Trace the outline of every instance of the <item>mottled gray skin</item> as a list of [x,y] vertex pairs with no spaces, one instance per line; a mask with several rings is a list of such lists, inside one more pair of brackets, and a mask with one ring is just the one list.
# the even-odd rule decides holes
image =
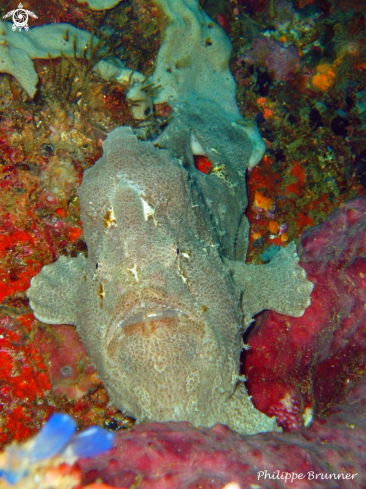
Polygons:
[[[27,293],[36,317],[47,323],[69,323],[75,325],[115,405],[138,420],[186,420],[196,425],[210,426],[221,421],[243,434],[276,429],[276,422],[254,409],[239,375],[240,353],[243,347],[242,333],[254,314],[267,306],[294,315],[301,315],[308,304],[312,286],[306,279],[293,246],[279,253],[275,261],[267,266],[252,267],[236,260],[244,260],[247,249],[249,226],[244,214],[247,204],[245,173],[250,150],[248,139],[241,126],[219,117],[213,108],[206,111],[187,104],[181,104],[175,108],[175,117],[156,144],[139,140],[129,127],[118,128],[109,135],[103,146],[103,157],[90,169],[86,171],[79,191],[81,214],[89,254],[75,259],[62,257],[55,263],[46,267],[34,278]],[[206,176],[195,169],[190,140],[192,132],[218,171]]]
[[[220,255],[232,260],[245,260],[249,241],[249,223],[244,213],[248,203],[247,197],[245,176],[251,150],[251,146],[244,127],[238,123],[229,121],[225,118],[218,116],[218,110],[200,100],[200,105],[184,103],[177,104],[174,111],[175,117],[157,142],[160,147],[167,148],[172,155],[180,159],[203,200],[206,213],[210,215],[211,228],[210,233],[219,249]],[[213,164],[214,172],[208,175],[196,170],[191,149],[191,133],[196,138],[204,150],[205,154]]]

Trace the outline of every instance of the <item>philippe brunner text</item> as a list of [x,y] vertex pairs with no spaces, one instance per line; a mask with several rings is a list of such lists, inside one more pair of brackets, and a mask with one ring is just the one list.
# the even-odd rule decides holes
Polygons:
[[266,470],[256,472],[258,480],[265,479],[278,480],[282,480],[286,482],[293,482],[297,480],[302,480],[304,479],[321,481],[326,480],[352,480],[359,474],[355,473],[317,473],[313,471],[309,471],[304,473],[294,472],[288,472],[277,470],[273,472],[270,472]]

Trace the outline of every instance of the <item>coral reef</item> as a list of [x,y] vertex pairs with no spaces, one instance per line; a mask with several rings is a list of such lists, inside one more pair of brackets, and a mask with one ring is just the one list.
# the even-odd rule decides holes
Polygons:
[[[101,489],[138,487],[142,489],[190,489],[196,487],[207,489],[239,489],[259,485],[273,489],[281,489],[290,485],[307,489],[328,488],[357,489],[364,486],[366,478],[363,456],[366,446],[366,430],[365,413],[366,385],[364,381],[349,392],[343,404],[332,406],[332,411],[327,420],[316,419],[311,428],[294,433],[268,433],[242,437],[221,425],[210,428],[194,428],[189,423],[179,422],[140,424],[127,431],[117,432],[111,451],[94,456],[97,441],[101,452],[100,434],[91,432],[79,448],[77,465],[66,449],[63,455],[59,436],[50,436],[55,431],[48,429],[47,438],[50,456],[55,449],[60,454],[36,463],[23,458],[18,449],[27,449],[34,439],[21,446],[13,445],[0,455],[0,470],[4,470],[4,462],[15,459],[14,455],[20,455],[17,460],[26,476],[18,482],[22,489],[44,488],[54,489]],[[19,475],[19,465],[13,465],[7,476]],[[0,479],[1,489],[13,487]],[[68,439],[68,433],[62,440]]]
[[364,375],[366,367],[366,338],[364,328],[365,321],[366,279],[366,198],[347,202],[323,223],[304,232],[300,240],[300,262],[314,286],[311,304],[302,318],[291,318],[272,312],[265,312],[256,319],[255,326],[248,336],[249,350],[245,354],[244,371],[248,379],[249,391],[257,408],[269,415],[275,415],[280,425],[288,430],[297,430],[303,425],[308,426],[315,415],[323,415],[336,402],[342,400],[350,388]]
[[44,360],[40,353],[34,344],[27,342],[27,336],[31,330],[32,318],[27,315],[19,316],[17,322],[6,316],[1,318],[0,335],[1,363],[0,371],[1,377],[0,397],[1,409],[0,441],[3,445],[8,441],[7,432],[11,432],[13,440],[22,440],[35,431],[35,423],[43,420],[43,417],[49,413],[48,409],[43,406],[45,394],[50,388],[50,382]]
[[[128,96],[129,85],[101,79],[83,45],[77,56],[59,58],[33,60],[34,69],[38,77],[37,92],[33,101],[11,75],[0,73],[0,232],[1,372],[0,393],[1,413],[0,444],[24,439],[39,429],[52,412],[59,410],[72,414],[81,430],[96,423],[114,430],[131,426],[133,422],[110,404],[106,390],[88,370],[90,361],[71,326],[59,325],[53,329],[38,322],[30,312],[25,294],[31,278],[43,267],[61,256],[74,257],[87,250],[83,239],[76,188],[81,182],[83,171],[101,157],[102,140],[116,127],[127,124],[142,127],[131,116],[129,108],[137,114],[147,108]],[[249,204],[246,213],[251,226],[246,261],[258,264],[270,261],[274,253],[298,238],[304,230],[325,220],[330,213],[351,198],[365,194],[366,183],[365,66],[365,22],[363,1],[305,0],[203,0],[200,5],[226,31],[234,49],[227,59],[237,84],[237,101],[242,118],[256,119],[267,150],[259,165],[247,172]],[[87,2],[41,0],[24,6],[38,14],[28,22],[31,28],[48,24],[67,23],[85,31],[87,43],[93,32],[109,46],[120,46],[113,54],[131,71],[143,73],[148,85],[155,70],[158,50],[163,42],[167,19],[161,7],[142,0],[124,0],[111,10],[91,11]],[[318,427],[337,399],[331,383],[324,388],[319,376],[306,381],[292,392],[299,401],[295,417],[281,420],[284,426],[310,424],[313,418]],[[296,70],[284,81],[276,78],[283,68],[281,57],[267,58],[265,53],[253,63],[238,61],[257,38],[280,51],[290,53],[290,45],[297,62]],[[343,397],[362,374],[363,342],[355,346],[355,362],[350,364],[347,349],[345,371],[337,371],[343,383],[337,384]],[[155,138],[171,121],[172,109],[165,103],[153,107],[146,121],[148,137]],[[213,163],[194,141],[189,141],[195,148],[194,157],[197,173],[225,180],[228,174],[222,165]],[[345,435],[363,450],[360,436],[350,414]],[[189,73],[189,59],[173,58],[176,73]],[[336,456],[352,462],[358,456],[349,444],[349,454],[338,450]],[[89,0],[90,5],[111,7],[112,0]],[[284,484],[281,480],[261,480],[269,487]],[[158,94],[159,87],[146,87],[151,99]],[[1,17],[13,7],[2,2]],[[329,366],[324,360],[322,378],[326,377]],[[297,448],[292,445],[285,454],[286,459]],[[68,358],[70,348],[76,348],[77,355]],[[223,215],[217,199],[217,210],[216,219]],[[333,481],[322,481],[319,485],[330,487]],[[357,479],[352,483],[359,487],[364,482]],[[347,481],[336,481],[338,485],[352,484]],[[139,130],[139,137],[146,137],[145,131]],[[295,370],[294,376],[299,379],[302,373]],[[320,390],[307,392],[312,385]],[[252,484],[259,484],[254,474]],[[353,404],[357,398],[347,397]],[[337,356],[335,365],[342,365]],[[0,48],[6,54],[9,47]]]

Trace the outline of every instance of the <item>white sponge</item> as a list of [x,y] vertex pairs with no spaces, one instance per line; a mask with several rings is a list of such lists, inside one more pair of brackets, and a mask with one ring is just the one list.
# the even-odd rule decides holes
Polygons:
[[236,83],[229,69],[229,61],[232,49],[230,41],[225,32],[205,13],[196,0],[155,0],[156,4],[161,7],[167,17],[169,22],[164,33],[163,41],[156,60],[156,68],[152,78],[155,85],[161,86],[161,90],[155,99],[155,103],[180,101],[184,100],[192,102],[192,98],[208,100],[220,106],[221,110],[231,114],[234,118],[239,116],[239,111],[235,99]]

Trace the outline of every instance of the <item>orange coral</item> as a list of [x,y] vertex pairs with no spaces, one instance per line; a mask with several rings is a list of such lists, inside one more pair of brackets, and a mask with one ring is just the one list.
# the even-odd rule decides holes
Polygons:
[[279,230],[279,226],[277,222],[275,221],[270,221],[268,225],[268,228],[271,233],[276,234],[277,234]]
[[272,211],[275,209],[275,205],[272,199],[268,197],[265,197],[261,192],[257,191],[255,192],[254,201],[254,205],[259,208],[263,209],[267,211]]
[[316,67],[315,74],[311,78],[311,84],[314,89],[322,91],[327,91],[335,83],[336,77],[336,71],[334,65],[327,63],[321,63]]
[[266,119],[272,116],[273,116],[274,113],[272,109],[266,108],[264,108],[263,113],[263,117]]

